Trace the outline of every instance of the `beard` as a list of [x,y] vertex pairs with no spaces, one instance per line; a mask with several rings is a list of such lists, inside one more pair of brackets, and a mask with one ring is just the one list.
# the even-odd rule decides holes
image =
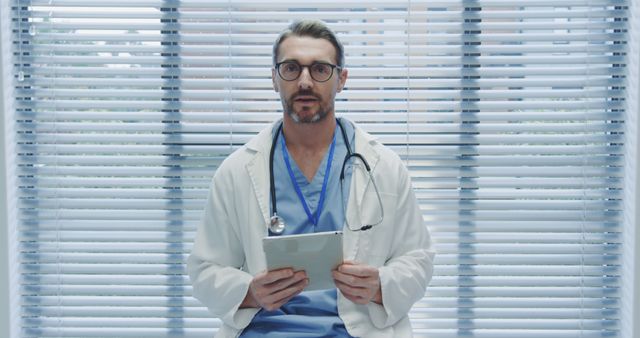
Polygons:
[[[309,123],[317,123],[323,120],[327,117],[333,106],[328,107],[322,104],[321,98],[317,95],[309,91],[299,91],[290,96],[289,99],[285,100],[284,105],[285,113],[290,116],[292,120],[296,123],[300,124]],[[317,100],[319,107],[315,114],[302,116],[295,111],[293,106],[295,101],[294,98],[301,95],[310,96],[314,96]],[[312,108],[306,107],[305,106],[304,110]]]

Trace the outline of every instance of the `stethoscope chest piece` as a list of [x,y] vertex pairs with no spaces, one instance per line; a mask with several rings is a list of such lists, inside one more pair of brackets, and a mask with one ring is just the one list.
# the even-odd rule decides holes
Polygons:
[[271,233],[278,235],[283,233],[285,229],[285,223],[283,219],[277,215],[273,215],[270,219],[269,229]]

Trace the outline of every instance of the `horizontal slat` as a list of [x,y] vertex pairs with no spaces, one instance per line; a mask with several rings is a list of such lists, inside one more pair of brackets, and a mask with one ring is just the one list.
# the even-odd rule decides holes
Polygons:
[[[419,199],[434,199],[438,200],[453,199],[471,199],[475,200],[492,199],[519,199],[533,201],[544,199],[559,200],[593,200],[622,199],[622,190],[613,190],[609,187],[602,190],[566,190],[559,187],[550,191],[546,189],[494,189],[472,188],[472,190],[459,190],[455,188],[447,189],[429,189],[423,192],[419,191],[417,195]],[[169,189],[164,188],[150,189],[119,189],[114,187],[107,189],[90,188],[80,189],[61,188],[23,189],[23,197],[41,200],[52,199],[82,198],[131,199],[203,199],[207,197],[207,190],[203,188],[199,189]]]
[[[481,177],[520,178],[524,177],[531,178],[580,178],[584,177],[595,178],[617,178],[622,177],[622,168],[612,167],[530,167],[508,167],[481,167],[469,168],[425,167],[413,168],[413,175],[421,175],[428,178],[437,178],[469,180]],[[215,168],[178,168],[127,166],[87,166],[77,167],[52,166],[37,168],[24,168],[20,174],[36,177],[66,176],[89,177],[95,176],[114,177],[147,177],[166,178],[189,177],[206,178],[211,177]]]
[[[239,20],[262,20],[266,19],[287,21],[301,17],[325,20],[329,18],[334,20],[359,19],[371,21],[375,20],[408,19],[415,21],[422,21],[426,19],[460,21],[467,19],[509,19],[523,16],[522,11],[505,8],[494,8],[490,11],[471,11],[457,10],[454,6],[445,11],[425,11],[418,7],[412,8],[410,17],[405,11],[392,10],[348,11],[315,10],[299,11],[271,11],[267,10],[255,11],[239,11],[234,8],[230,8],[218,10],[212,9],[205,9],[198,11],[182,11],[179,7],[174,11],[160,11],[155,8],[150,10],[146,8],[129,8],[125,11],[103,8],[99,11],[84,7],[71,8],[59,7],[46,7],[34,6],[28,11],[14,11],[14,16],[57,19],[64,18],[89,18],[93,19],[110,18],[161,19],[177,19],[188,20],[209,19],[228,20],[232,18]],[[536,19],[547,18],[587,18],[591,19],[600,18],[623,17],[627,16],[627,11],[594,7],[586,9],[577,7],[572,7],[562,11],[531,7],[526,9],[526,18]]]
[[[551,287],[619,287],[619,277],[566,276],[546,276],[542,277],[522,276],[467,276],[445,277],[435,276],[430,283],[431,287],[455,286],[460,287],[489,287],[493,286],[504,287],[538,287],[542,288]],[[130,286],[134,287],[143,286],[169,286],[175,288],[191,286],[188,278],[153,278],[153,276],[131,276],[131,278],[98,278],[90,279],[86,278],[60,277],[53,276],[48,278],[44,277],[33,277],[25,278],[24,283],[25,288],[45,289],[61,285],[73,287],[93,287],[97,290],[102,290],[112,285]]]
[[[262,55],[266,58],[271,57],[272,47],[266,44],[260,45],[217,45],[213,46],[201,45],[162,46],[155,44],[127,45],[95,45],[75,44],[64,41],[50,40],[36,45],[31,48],[34,55],[45,55],[63,53],[89,53],[93,55],[97,53],[150,53],[157,54],[170,52],[181,53],[187,55],[197,53],[202,54],[225,55],[231,54],[236,55]],[[524,45],[511,44],[507,45],[453,45],[434,44],[427,41],[420,44],[412,45],[405,51],[408,56],[421,56],[427,54],[444,54],[454,56],[461,56],[465,53],[496,54],[545,53],[583,53],[587,51],[592,54],[599,53],[625,52],[624,46],[618,45],[594,45],[590,41],[578,42],[562,45],[551,43],[539,43]],[[366,55],[377,56],[381,54],[395,54],[398,50],[398,46],[390,45],[360,45],[354,44],[345,46],[345,56],[347,60],[356,55],[361,56]],[[43,25],[42,29],[48,29],[48,25]],[[19,52],[19,48],[14,48],[14,52]],[[351,79],[348,84],[353,85]]]
[[[90,65],[101,64],[114,64],[157,65],[161,64],[178,65],[187,64],[191,66],[221,66],[228,67],[240,65],[245,66],[264,66],[266,72],[271,65],[270,58],[261,57],[197,56],[173,57],[151,56],[78,56],[74,55],[66,56],[46,56],[28,56],[22,57],[21,61],[33,64],[86,64]],[[474,65],[519,64],[573,64],[577,63],[586,64],[600,64],[625,63],[624,57],[618,56],[579,56],[575,55],[543,56],[523,56],[515,55],[513,56],[424,56],[410,57],[411,65],[415,66],[438,65],[457,65],[461,64]],[[404,66],[409,59],[405,56],[382,57],[368,56],[366,57],[352,57],[349,62],[354,64],[391,65]]]
[[137,328],[139,327],[115,328],[108,328],[101,326],[94,328],[62,328],[55,326],[56,327],[34,328],[23,328],[21,332],[22,336],[27,338],[36,337],[58,337],[62,334],[67,337],[77,337],[81,338],[96,337],[110,337],[137,338],[147,335],[159,338],[170,338],[178,335],[182,335],[195,338],[210,338],[216,331],[210,328],[181,328],[169,327],[165,328],[151,327]]
[[[622,267],[613,265],[608,266],[588,265],[541,265],[533,266],[499,265],[478,264],[462,266],[434,265],[434,276],[440,278],[446,276],[460,277],[470,279],[477,277],[499,277],[512,276],[542,278],[566,277],[571,276],[576,277],[597,277],[601,278],[605,275],[612,277],[621,277]],[[108,275],[100,274],[83,275],[71,274],[50,274],[34,272],[22,275],[21,280],[24,284],[34,283],[43,284],[71,283],[80,284],[114,284],[107,281],[114,280],[121,280],[127,284],[145,283],[150,284],[188,284],[188,280],[183,283],[183,279],[187,276],[161,274],[155,275],[151,274],[145,275],[125,275],[114,273]],[[85,251],[108,252],[120,244],[123,248],[122,252],[136,252],[132,244],[124,243],[96,243],[97,248]],[[172,250],[171,246],[161,243],[151,243],[134,243],[141,245],[141,249],[145,252],[165,252]],[[84,248],[87,244],[61,243],[59,247],[61,252],[75,248]],[[42,242],[43,252],[50,250],[57,252],[53,247],[55,243]],[[185,244],[180,250],[174,252],[187,254],[191,247]],[[462,300],[460,304],[454,304],[449,307],[463,306],[466,304]],[[420,302],[430,302],[430,299],[424,299]],[[513,307],[518,305],[513,299]],[[174,244],[175,248],[182,247]],[[467,306],[475,305],[470,302]],[[604,303],[608,300],[600,300]]]
[[[445,124],[441,123],[435,124],[389,123],[382,124],[368,123],[357,124],[371,133],[404,134],[409,130],[410,134],[415,133],[467,133],[471,132],[485,134],[504,133],[578,133],[597,132],[601,133],[620,132],[624,131],[624,124],[614,124],[601,121],[587,122],[578,120],[569,122],[559,123],[548,122],[526,123],[482,123],[477,125],[465,124]],[[177,125],[165,123],[95,123],[84,121],[80,122],[58,122],[18,123],[15,128],[20,131],[29,131],[33,133],[76,133],[80,134],[96,132],[112,132],[117,131],[121,133],[129,132],[134,134],[149,133],[171,133],[176,135],[200,132],[228,134],[241,133],[256,133],[266,127],[262,124],[240,124],[232,125],[220,123],[210,124],[182,122]]]
[[[232,18],[239,20],[262,20],[266,19],[288,21],[302,17],[325,20],[329,18],[334,20],[359,19],[371,21],[375,20],[408,19],[415,21],[424,21],[425,19],[438,20],[462,21],[466,19],[510,19],[523,16],[522,11],[505,8],[494,8],[490,11],[472,11],[456,10],[455,6],[445,11],[424,11],[421,7],[412,8],[410,17],[405,11],[392,10],[348,11],[315,10],[299,11],[271,11],[267,10],[255,11],[239,11],[234,8],[228,8],[219,10],[211,9],[205,9],[198,11],[182,11],[179,7],[174,11],[160,11],[155,8],[150,10],[146,8],[129,8],[125,11],[103,8],[98,11],[84,7],[71,8],[59,7],[47,7],[33,6],[30,11],[14,11],[14,16],[57,19],[66,18],[85,18],[98,19],[105,18],[166,19],[199,20],[204,19],[212,20],[217,19],[228,20]],[[600,18],[623,17],[627,16],[627,11],[594,7],[586,9],[578,7],[571,7],[561,11],[541,8],[529,7],[526,11],[526,18],[536,19],[547,18],[587,18],[591,19]]]
[[[357,66],[347,65],[349,72],[349,80],[346,85],[349,86],[351,81],[358,78],[370,78],[372,73],[378,77],[407,78],[424,79],[424,74],[443,77],[478,76],[482,78],[493,77],[556,76],[564,75],[569,76],[623,75],[624,71],[619,67],[609,65],[587,64],[589,65],[573,64],[574,65],[550,66],[507,67],[503,66],[476,68],[466,68],[462,65],[446,66],[436,65],[429,67],[418,67],[413,64],[410,68],[404,67],[382,67],[370,65]],[[159,76],[179,76],[180,78],[223,77],[231,83],[244,77],[256,77],[267,79],[272,75],[263,68],[247,67],[214,67],[200,68],[185,66],[178,69],[172,68],[163,68],[159,66],[140,68],[141,67],[121,68],[95,67],[84,65],[80,66],[50,65],[42,65],[36,68],[24,67],[25,74],[34,74],[57,77],[63,74],[70,76],[124,76],[131,79]]]
[[[480,265],[483,257],[489,257],[493,260],[497,260],[504,264],[508,262],[517,260],[521,256],[527,259],[526,255],[591,255],[599,253],[613,255],[621,253],[621,244],[574,244],[570,243],[556,244],[531,244],[527,243],[511,244],[494,243],[478,244],[460,243],[462,244],[436,244],[435,248],[439,255],[443,257],[450,255],[459,255],[463,257],[475,258]],[[140,253],[133,256],[129,253],[77,253],[56,252],[52,253],[43,253],[35,254],[25,253],[20,256],[25,264],[50,264],[58,262],[62,264],[69,263],[84,263],[88,264],[92,262],[96,264],[110,263],[155,264],[171,263],[175,264],[185,262],[187,258],[185,255],[175,254]],[[194,237],[193,235],[180,236],[186,240]],[[500,281],[496,279],[496,284],[507,283],[509,281]],[[129,232],[132,237],[141,232]],[[503,255],[498,259],[490,255]],[[530,280],[537,280],[531,276]],[[441,263],[437,258],[437,263]],[[434,277],[438,279],[443,277]]]
[[[419,134],[409,135],[411,143],[430,144],[428,143],[449,144],[469,143],[490,144],[535,143],[542,144],[572,143],[576,144],[595,143],[617,143],[623,141],[623,134],[600,134],[582,133],[552,134],[548,135],[538,134],[473,134],[448,135],[432,134]],[[226,134],[219,135],[213,134],[187,134],[183,135],[177,134],[149,134],[145,133],[135,134],[111,133],[90,134],[66,133],[59,132],[55,134],[20,134],[16,138],[18,142],[56,143],[79,143],[103,142],[124,143],[153,143],[158,144],[169,143],[177,145],[182,144],[229,144],[231,138]],[[407,135],[395,134],[383,135],[377,135],[382,143],[396,143],[407,144]],[[254,135],[241,133],[235,136],[231,141],[245,143],[251,139]]]
[[[341,112],[339,116],[351,119],[365,130],[377,124],[395,123],[399,125],[405,124],[405,132],[414,126],[419,127],[421,123],[438,122],[446,129],[447,125],[441,122],[456,123],[464,122],[507,123],[515,127],[522,122],[532,126],[533,122],[542,124],[569,123],[581,124],[584,128],[598,122],[625,119],[620,111],[589,111],[593,102],[584,102],[583,107],[575,108],[568,111],[520,111],[515,114],[511,112],[500,112],[484,111],[475,113],[469,112],[412,112],[408,118],[406,112],[388,112],[383,116],[354,112]],[[44,123],[58,122],[62,123],[80,120],[89,125],[96,120],[102,123],[117,123],[144,124],[150,122],[163,122],[168,129],[181,127],[174,122],[189,124],[195,122],[199,124],[215,123],[207,131],[212,132],[217,131],[213,126],[224,124],[230,124],[231,130],[225,129],[226,133],[230,133],[234,130],[246,124],[251,124],[255,126],[266,127],[282,116],[282,112],[235,112],[230,116],[229,112],[214,111],[208,112],[197,112],[183,111],[177,113],[154,111],[103,112],[91,111],[88,115],[87,111],[46,111],[19,111],[17,117],[21,120],[31,120]],[[458,128],[471,128],[468,126],[461,126]],[[21,123],[31,123],[22,121]]]
[[[62,330],[66,337],[95,337],[114,336],[130,338],[137,338],[143,335],[148,335],[159,338],[168,338],[175,337],[176,334],[195,338],[209,338],[213,335],[215,331],[211,329],[187,328],[111,328],[107,328],[101,327],[93,329],[89,328],[64,328],[63,330],[57,327],[42,329],[25,329],[20,333],[27,337],[59,337]],[[508,338],[512,337],[527,338],[605,338],[610,336],[610,330],[526,330],[518,329],[503,330],[487,329],[477,330],[464,330],[466,334],[479,338]],[[459,337],[460,329],[414,329],[413,336],[419,338],[455,338]]]
[[[389,100],[405,100],[409,97],[421,100],[446,99],[485,99],[489,100],[523,98],[531,99],[538,98],[566,98],[574,100],[584,100],[589,98],[610,97],[622,97],[624,93],[620,90],[592,89],[572,90],[568,89],[551,89],[543,90],[529,89],[525,92],[510,90],[426,90],[414,89],[410,91],[390,91],[382,90],[348,90],[341,94],[341,99],[352,100],[370,99],[378,94],[382,97]],[[83,99],[88,98],[92,99],[101,98],[114,100],[120,98],[124,99],[155,100],[178,98],[185,100],[247,100],[251,99],[262,100],[273,99],[276,95],[274,91],[258,90],[160,90],[153,89],[145,90],[131,89],[127,90],[117,89],[108,89],[104,90],[94,89],[87,90],[81,89],[43,89],[41,90],[17,90],[15,94],[18,98],[30,97],[36,100],[45,100],[51,97],[59,98],[63,100],[71,98]]]
[[[613,252],[609,255],[603,255],[604,251],[597,253],[567,253],[562,255],[552,254],[503,254],[499,253],[489,254],[466,254],[444,253],[438,255],[435,262],[436,265],[456,265],[465,264],[518,266],[523,265],[532,265],[536,266],[545,265],[620,265],[621,257]],[[23,264],[23,272],[28,273],[78,273],[85,274],[115,273],[149,274],[180,273],[184,272],[184,261],[179,260],[181,255],[168,255],[164,257],[173,258],[163,263],[133,263],[123,264],[103,262],[99,264],[83,263],[78,262],[72,263],[35,263]],[[74,239],[82,242],[91,241],[104,241],[121,242],[125,239],[115,238],[98,240],[99,237],[89,238],[83,238]],[[61,236],[63,241],[69,241],[68,236]],[[193,238],[182,238],[180,239],[189,242]],[[155,242],[163,242],[158,237]],[[143,241],[142,235],[137,242]],[[126,235],[133,236],[137,235],[130,233]],[[157,257],[164,256],[158,253]],[[117,254],[109,254],[115,257]]]
[[[536,308],[540,309],[553,308],[579,308],[583,306],[587,308],[613,308],[621,301],[617,298],[576,298],[566,297],[558,298],[548,297],[543,299],[537,298],[493,297],[455,297],[426,297],[416,303],[416,308],[469,308],[473,306],[480,308]],[[169,298],[161,296],[112,296],[64,296],[25,297],[24,304],[34,310],[40,307],[57,306],[68,308],[92,306],[99,307],[134,309],[139,307],[150,309],[157,307],[164,308],[180,307],[190,311],[206,311],[197,300],[191,297],[181,297]]]
[[[447,241],[447,236],[456,236],[460,238],[482,236],[482,233],[509,233],[518,228],[518,239],[529,238],[529,233],[552,236],[564,233],[578,233],[587,232],[583,238],[590,238],[588,233],[604,233],[603,236],[618,236],[621,231],[621,226],[613,221],[594,221],[582,220],[570,221],[562,220],[542,221],[520,220],[501,220],[486,221],[474,220],[461,223],[454,221],[435,220],[429,212],[426,223],[432,232],[437,233],[440,241]],[[187,219],[178,221],[170,220],[98,220],[62,219],[45,219],[23,220],[21,224],[23,231],[30,233],[37,231],[65,230],[72,231],[102,231],[109,230],[118,231],[127,230],[131,231],[166,230],[178,229],[182,231],[192,231],[200,220]]]
[[[216,332],[211,329],[187,328],[176,329],[174,328],[135,328],[125,329],[115,328],[103,329],[77,328],[75,329],[71,328],[62,330],[67,337],[102,337],[106,335],[131,338],[135,338],[145,334],[149,334],[159,338],[166,338],[175,337],[176,333],[187,336],[197,338],[207,338],[212,336]],[[472,335],[479,338],[505,338],[517,336],[523,338],[604,338],[610,336],[609,330],[527,330],[517,329],[504,330],[486,329],[478,330],[475,329],[471,330],[464,330],[466,334]],[[460,329],[415,329],[413,335],[418,338],[455,338],[459,336]],[[45,330],[24,329],[22,333],[26,337],[59,337],[61,330],[53,327]]]
[[185,189],[196,188],[208,188],[211,181],[210,177],[202,178],[180,177],[182,178],[168,177],[164,178],[144,177],[43,177],[37,179],[26,177],[20,179],[21,185],[34,186],[37,182],[39,187],[43,189],[50,187],[56,188],[65,187],[74,187],[92,189],[97,187],[110,188],[126,188],[124,187],[137,188],[142,187],[159,189],[174,188]]
[[[118,154],[124,157],[133,155],[142,156],[162,155],[166,158],[186,156],[201,156],[206,155],[212,165],[217,165],[233,151],[241,146],[232,144],[233,135],[231,131],[228,135],[230,139],[230,145],[208,145],[204,146],[190,145],[181,145],[97,144],[17,144],[17,149],[24,154],[21,158],[26,162],[43,155],[56,154],[60,156],[83,154],[99,154],[106,156],[113,154]],[[402,156],[414,160],[423,160],[435,156],[442,156],[446,155],[450,157],[461,156],[472,157],[506,155],[585,155],[589,156],[599,154],[622,155],[624,148],[618,144],[611,144],[593,145],[589,144],[577,145],[566,145],[562,144],[542,145],[519,144],[509,145],[443,145],[435,144],[424,147],[416,145],[409,149],[401,144],[388,144],[388,146]],[[430,178],[415,177],[416,180],[428,181]],[[581,182],[585,186],[590,186],[592,181]],[[460,181],[461,185],[469,182]]]
[[[493,297],[587,297],[619,297],[621,292],[618,288],[590,287],[582,287],[578,286],[571,287],[449,287],[434,287],[428,288],[425,296],[429,297],[433,295],[444,296],[458,295],[462,296]],[[37,287],[23,286],[22,294],[31,295],[35,293],[45,296],[51,296],[55,295],[66,296],[74,295],[79,296],[157,296],[180,297],[190,295],[191,291],[190,287],[174,288],[170,286],[152,286],[108,285],[101,288],[92,286],[76,286],[60,285]],[[558,318],[562,311],[557,311],[554,315],[550,315],[545,309],[526,309],[519,314],[515,314],[510,318],[532,318],[536,310],[541,318]],[[500,311],[494,310],[494,317],[499,312],[501,316],[509,317],[511,308]],[[575,316],[580,313],[581,309],[566,309],[567,316]],[[456,311],[454,308],[448,316],[452,318],[456,318]],[[597,316],[602,316],[601,311]]]
[[[29,80],[25,80],[22,84],[35,89],[30,91],[18,91],[20,95],[36,94],[45,96],[54,94],[59,97],[76,95],[81,96],[102,95],[110,93],[116,95],[122,92],[124,88],[129,88],[139,93],[154,94],[161,92],[171,96],[179,95],[186,98],[193,94],[208,93],[219,95],[226,92],[228,98],[243,98],[235,92],[250,93],[261,93],[256,97],[264,96],[273,92],[271,80],[267,78],[246,80],[227,79],[213,80],[182,79],[178,80],[146,79],[98,78],[94,77],[72,78],[58,77],[36,78],[32,75]],[[350,80],[346,88],[354,97],[347,96],[342,98],[358,98],[354,95],[361,95],[374,93],[390,98],[405,98],[409,96],[429,98],[425,89],[436,91],[442,94],[449,94],[453,92],[449,88],[457,88],[464,93],[490,94],[505,92],[490,90],[495,87],[520,87],[524,89],[535,90],[539,93],[550,93],[555,90],[566,95],[572,92],[564,88],[576,87],[595,88],[600,87],[625,86],[624,79],[604,76],[588,80],[565,78],[560,78],[549,76],[537,76],[529,79],[491,79],[483,80],[445,79],[423,80],[418,78],[409,80],[393,78],[377,79],[374,85],[369,79],[357,79]],[[550,82],[554,85],[552,91],[539,91],[535,88],[550,88]],[[514,91],[524,97],[528,97],[528,92],[521,91]],[[375,87],[382,89],[376,90],[366,90]],[[92,89],[81,89],[89,85]],[[161,87],[168,88],[164,90],[157,90]],[[586,95],[575,96],[583,98],[587,96]],[[394,88],[394,93],[387,92]],[[180,87],[180,90],[171,89]]]
[[[472,102],[466,101],[413,101],[409,103],[401,101],[397,102],[365,100],[361,101],[338,101],[335,111],[339,114],[346,110],[371,112],[372,107],[376,107],[377,110],[416,111],[444,110],[451,111],[470,110],[474,111],[481,110],[522,110],[537,109],[562,110],[566,109],[575,110],[597,110],[604,109],[608,110],[626,108],[620,101],[603,102],[602,100],[588,100],[574,101],[534,100],[528,101],[477,101]],[[189,101],[183,102],[152,100],[145,101],[141,100],[63,100],[40,100],[28,102],[16,101],[16,109],[110,109],[121,110],[142,109],[159,110],[163,109],[174,110],[198,110],[241,111],[261,109],[274,112],[281,110],[281,103],[275,100],[262,102],[248,101]]]
[[[87,2],[80,0],[56,0],[56,6],[98,7],[124,7],[181,8],[190,8],[194,7],[199,9],[212,8],[239,8],[252,10],[258,8],[315,8],[319,9],[332,8],[373,8],[386,7],[405,8],[410,5],[446,8],[465,8],[464,0],[399,0],[395,1],[385,0],[370,0],[366,4],[356,0],[342,1],[329,1],[301,3],[294,0],[279,0],[266,3],[255,0],[234,0],[232,7],[228,3],[221,4],[204,0],[183,0],[178,3],[170,3],[160,0],[138,0],[134,2],[121,0],[115,0],[108,2]],[[581,6],[587,6],[591,7],[622,5],[627,3],[621,0],[564,0],[562,5],[566,7]],[[502,7],[513,8],[513,2],[506,0],[484,0],[475,2],[472,7]],[[545,7],[553,7],[558,5],[558,1],[546,0],[527,1],[526,8]],[[36,6],[46,6],[50,5],[47,0],[32,0],[31,5]]]
[[[18,206],[27,209],[31,208],[42,209],[81,209],[110,210],[115,209],[123,211],[132,210],[202,210],[205,201],[185,198],[173,198],[169,196],[165,198],[161,197],[157,198],[130,198],[124,199],[83,197],[77,198],[64,198],[38,199],[34,200],[24,199],[19,202]],[[522,200],[498,199],[494,200],[484,199],[461,201],[453,198],[449,200],[434,200],[422,203],[429,209],[438,209],[445,212],[451,210],[501,210],[517,212],[531,210],[557,211],[606,210],[622,210],[622,202],[614,200],[552,200],[548,199],[540,200]],[[423,200],[418,195],[419,201]]]
[[83,306],[130,307],[178,307],[191,308],[195,307],[204,309],[199,301],[192,297],[175,297],[153,296],[63,296],[48,296],[32,297],[30,296],[24,297],[24,304],[27,306],[39,307],[38,306],[61,306],[68,307]]
[[576,220],[561,220],[555,219],[546,221],[538,220],[493,220],[489,221],[475,220],[461,220],[455,219],[445,220],[432,217],[431,213],[427,213],[425,223],[434,233],[454,233],[463,236],[474,234],[480,231],[485,232],[511,232],[514,228],[523,233],[529,232],[538,233],[542,232],[553,234],[567,232],[574,232],[578,233],[587,232],[613,232],[617,233],[621,232],[621,225],[616,223],[615,219],[600,221],[593,221],[584,219]]
[[[24,210],[19,213],[22,220],[61,220],[65,219],[74,220],[129,220],[176,221],[181,221],[186,220],[191,221],[201,219],[202,214],[201,210],[147,210],[141,210],[135,211],[133,210],[125,215],[124,210],[111,209],[107,210],[94,210],[90,209],[82,210],[79,209],[75,210],[53,209],[55,210],[41,210],[37,211],[29,210]],[[61,239],[55,233],[44,237],[41,233],[39,240]],[[129,238],[120,238],[120,240],[134,240],[136,239],[122,235]],[[86,237],[94,239],[99,236],[86,235]],[[105,237],[103,232],[102,237]]]
[[[382,22],[370,21],[365,24],[361,23],[341,22],[332,24],[332,29],[336,31],[357,31],[364,30],[379,31],[383,30],[394,31],[403,30],[408,34],[414,34],[429,31],[445,31],[449,33],[460,33],[471,30],[481,30],[485,34],[492,31],[524,31],[523,36],[533,31],[560,30],[606,30],[626,28],[626,23],[619,21],[591,20],[578,20],[566,21],[550,20],[546,22],[535,21],[501,22],[420,22],[390,21]],[[74,21],[61,22],[54,20],[46,22],[31,22],[30,27],[36,28],[36,35],[39,30],[71,31],[76,30],[88,31],[92,30],[107,31],[158,31],[162,30],[180,32],[180,34],[191,32],[210,32],[214,34],[243,33],[253,33],[262,29],[265,33],[278,33],[282,28],[283,22],[191,22],[187,21],[175,23],[168,22],[162,23],[157,20],[130,20],[124,19],[116,21],[110,20]],[[14,23],[13,29],[17,28],[18,24]]]
[[[63,318],[57,323],[46,316],[56,314],[55,309],[42,309],[40,316],[30,318],[26,323],[43,327],[54,326],[58,324],[65,324],[71,326],[97,328],[96,321],[104,320],[104,317],[110,317],[110,327],[152,327],[175,326],[168,319],[162,318],[167,314],[161,314],[159,309],[149,309],[149,314],[145,316],[140,316],[141,311],[133,309],[120,309],[120,314],[117,313],[118,309],[104,309],[88,307],[88,311],[94,310],[96,315],[90,316],[81,312],[77,309],[73,310],[64,308],[57,313]],[[524,329],[540,329],[544,328],[563,329],[580,329],[593,330],[617,327],[617,317],[610,315],[599,319],[597,310],[584,310],[585,317],[582,321],[578,318],[561,316],[557,319],[547,317],[541,318],[530,318],[526,319],[516,318],[495,319],[487,318],[491,312],[480,309],[479,319],[463,318],[457,324],[459,328]],[[417,328],[456,328],[456,320],[447,317],[433,316],[435,318],[419,318],[415,314],[412,318]],[[190,327],[213,327],[216,323],[210,318],[205,318],[206,312],[195,313],[188,310],[181,314],[185,316],[183,325]],[[550,310],[551,315],[557,312]],[[484,312],[489,312],[485,316]]]
[[[510,165],[531,167],[540,166],[578,166],[582,165],[586,167],[607,166],[623,166],[623,158],[615,158],[604,156],[592,156],[586,157],[565,155],[561,156],[548,156],[515,156],[511,157],[503,156],[483,156],[460,159],[452,158],[442,158],[422,159],[412,158],[412,165],[416,167],[421,166],[438,166],[442,167],[461,166],[479,166],[500,167],[508,159],[512,161]],[[125,157],[119,156],[70,156],[53,154],[51,155],[40,155],[35,157],[22,159],[16,163],[28,165],[32,164],[65,166],[70,165],[88,165],[93,166],[98,165],[113,166],[120,165],[169,166],[179,166],[183,168],[202,166],[208,166],[219,163],[223,160],[219,157],[213,158],[190,156],[143,156],[137,157],[129,156]]]
[[561,330],[578,330],[583,331],[615,329],[619,328],[619,320],[606,318],[602,319],[595,318],[593,319],[576,320],[566,319],[528,319],[524,320],[520,319],[470,319],[466,320],[446,319],[425,319],[421,320],[415,319],[412,323],[414,328],[419,329],[446,329],[469,330],[528,330],[533,331],[542,329]]
[[[344,44],[355,44],[365,42],[385,43],[403,41],[410,45],[419,45],[426,41],[433,43],[447,43],[458,44],[476,42],[508,43],[529,42],[574,41],[578,42],[595,41],[625,41],[627,36],[623,33],[566,33],[560,32],[538,33],[491,33],[483,34],[480,38],[479,34],[442,33],[405,35],[399,32],[395,33],[384,33],[378,34],[374,33],[364,34],[358,32],[339,37]],[[140,42],[176,42],[197,44],[201,43],[214,44],[226,44],[231,40],[239,44],[272,44],[277,37],[277,33],[249,34],[226,33],[220,34],[168,34],[141,32],[132,33],[122,30],[119,34],[102,34],[81,32],[73,34],[61,33],[41,33],[37,35],[37,43],[49,43],[53,41],[90,41],[121,42],[134,40]]]
[[[128,252],[133,253],[137,252],[175,254],[173,253],[189,254],[192,247],[191,243],[134,242],[48,242],[44,241],[36,244],[29,242],[21,242],[21,251],[46,253],[55,252],[80,252],[91,253],[95,252],[106,253],[117,253]],[[195,224],[188,226],[180,226],[172,227],[167,225],[166,227],[129,229],[129,231],[170,231],[172,230],[185,232],[184,238],[194,238],[193,232],[196,230]],[[103,231],[107,229],[92,229],[92,231]],[[117,225],[123,222],[112,222]],[[62,226],[60,230],[66,230]],[[117,228],[113,231],[121,230]]]

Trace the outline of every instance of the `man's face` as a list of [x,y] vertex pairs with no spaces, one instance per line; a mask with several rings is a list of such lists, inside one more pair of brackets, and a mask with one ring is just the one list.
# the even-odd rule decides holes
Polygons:
[[[276,70],[272,68],[272,77],[274,88],[280,95],[285,113],[296,123],[314,123],[334,114],[334,102],[336,93],[341,91],[346,81],[348,71],[335,69],[331,78],[325,82],[318,82],[312,79],[308,67],[303,67],[302,72],[298,78],[292,81],[285,81],[278,75]],[[309,65],[315,62],[324,62],[336,65],[336,51],[332,44],[327,40],[308,37],[290,36],[283,41],[279,46],[277,62],[290,61],[295,61],[302,65]]]

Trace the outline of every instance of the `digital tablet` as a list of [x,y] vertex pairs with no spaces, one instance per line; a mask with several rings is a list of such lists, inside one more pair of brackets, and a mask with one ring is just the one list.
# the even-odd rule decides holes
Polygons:
[[332,232],[326,232],[281,236],[273,236],[263,238],[263,246],[266,257],[268,270],[272,270],[290,267],[295,271],[305,270],[310,283],[305,289],[305,291],[317,290],[335,288],[331,271],[343,262],[342,231],[334,231]]

